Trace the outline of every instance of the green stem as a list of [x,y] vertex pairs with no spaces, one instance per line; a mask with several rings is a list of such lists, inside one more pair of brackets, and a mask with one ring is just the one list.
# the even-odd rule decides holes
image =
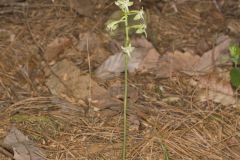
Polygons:
[[[123,131],[123,141],[122,156],[122,160],[126,160],[126,152],[127,136],[127,106],[128,90],[128,57],[129,59],[128,54],[125,53],[124,75],[124,105],[123,122],[123,126],[124,124]],[[124,13],[125,19],[125,34],[124,47],[128,47],[129,43],[129,37],[128,20],[128,13]]]

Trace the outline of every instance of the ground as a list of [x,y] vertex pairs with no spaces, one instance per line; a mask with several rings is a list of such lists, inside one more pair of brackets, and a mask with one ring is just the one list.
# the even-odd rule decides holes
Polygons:
[[[115,33],[110,34],[105,29],[106,23],[117,9],[112,0],[105,0],[80,1],[72,0],[68,1],[60,0],[25,0],[0,0],[0,113],[0,159],[10,159],[24,148],[28,153],[34,150],[42,150],[44,159],[55,160],[95,160],[99,159],[116,160],[121,159],[122,137],[123,75],[122,56],[120,48],[123,39],[121,28]],[[136,8],[143,6],[147,16],[147,38],[136,35],[131,36],[132,42],[136,48],[132,56],[129,67],[129,81],[128,112],[129,126],[127,152],[127,159],[138,160],[142,159],[151,160],[234,160],[240,159],[240,106],[238,101],[239,93],[231,86],[229,78],[229,71],[232,67],[232,63],[225,59],[229,53],[228,48],[231,43],[239,43],[240,33],[240,0],[217,0],[198,1],[184,0],[180,1],[162,0],[141,1],[136,1]],[[10,146],[6,145],[6,139],[12,133],[24,139]],[[205,69],[205,65],[212,65],[211,69]],[[211,60],[213,51],[215,57]],[[200,74],[200,69],[205,72]]]

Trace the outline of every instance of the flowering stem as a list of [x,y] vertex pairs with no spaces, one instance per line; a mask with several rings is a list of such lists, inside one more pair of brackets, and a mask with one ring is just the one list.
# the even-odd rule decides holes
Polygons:
[[[128,90],[128,61],[129,55],[127,54],[125,54],[124,76],[124,105],[123,122],[123,126],[124,124],[123,131],[123,141],[122,156],[122,160],[125,160],[126,158],[126,152],[127,136],[127,106]],[[128,19],[128,13],[125,12],[124,14],[125,18],[125,32],[124,47],[128,47],[130,42],[129,40],[129,36]]]
[[135,49],[131,45],[129,37],[129,30],[134,29],[136,29],[135,33],[140,34],[144,33],[146,36],[146,26],[144,23],[140,23],[137,25],[129,25],[128,19],[129,20],[129,15],[134,15],[136,16],[132,19],[136,21],[141,21],[145,22],[144,19],[144,13],[143,9],[139,10],[129,10],[129,7],[133,5],[133,4],[134,3],[129,0],[116,0],[115,4],[120,8],[123,14],[123,15],[120,19],[110,22],[107,26],[108,31],[113,31],[117,29],[119,25],[119,23],[124,23],[125,28],[125,32],[124,45],[122,49],[125,54],[124,65],[124,97],[123,116],[123,136],[122,155],[122,160],[126,160],[126,156],[127,136],[128,126],[127,113],[127,109],[128,89],[128,60],[131,55],[131,52]]

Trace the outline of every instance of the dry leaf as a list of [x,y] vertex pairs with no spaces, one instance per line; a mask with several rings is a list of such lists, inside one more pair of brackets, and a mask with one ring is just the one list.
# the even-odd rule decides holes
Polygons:
[[153,48],[153,47],[152,43],[148,41],[145,37],[141,37],[139,38],[135,38],[131,40],[132,45],[137,48],[144,48],[149,49]]
[[183,53],[179,51],[174,51],[176,52],[169,52],[164,55],[160,58],[158,62],[158,66],[153,70],[155,70],[154,72],[157,76],[162,78],[165,77],[169,77],[173,75],[177,72],[183,71],[181,72],[187,72],[192,69],[192,66],[196,64],[199,60],[201,58],[197,55],[194,55],[188,52]]
[[13,126],[9,133],[5,138],[3,144],[3,145],[13,149],[14,155],[14,159],[17,160],[45,160],[43,152],[42,150],[34,146],[33,142],[28,139],[23,133],[16,128],[14,127]]
[[222,39],[217,46],[203,54],[203,55],[197,63],[193,66],[192,71],[186,73],[193,75],[206,74],[211,72],[215,66],[223,62],[219,61],[221,58],[221,54],[222,56],[227,49],[228,51],[228,48],[231,42],[231,39],[227,36],[223,36],[225,37],[221,37],[218,39]]
[[107,92],[104,88],[93,86],[92,91],[91,100],[92,100],[91,102],[93,103],[91,103],[94,108],[95,111],[98,111],[108,108],[116,107],[119,108],[119,106],[121,103],[122,102],[110,96],[109,92]]
[[169,52],[164,55],[160,58],[158,63],[158,67],[156,67],[154,73],[159,77],[168,77],[173,75],[177,72],[181,72],[185,73],[189,75],[194,75],[205,74],[210,73],[213,69],[214,66],[218,64],[224,63],[225,62],[221,62],[221,58],[226,55],[224,55],[226,50],[228,50],[228,47],[231,41],[230,37],[225,36],[224,37],[220,37],[219,44],[213,49],[205,53],[204,53],[202,57],[197,56],[199,55],[194,55],[188,52],[183,53],[178,51],[173,52]]
[[[144,60],[146,56],[150,53],[149,50],[151,49],[147,48],[135,48],[129,59],[128,67],[128,71],[131,73],[135,73],[137,71],[141,72],[140,67]],[[144,65],[146,66],[142,66],[142,68],[145,67],[147,68],[147,64]]]
[[[93,92],[97,91],[99,95],[100,94],[105,94],[108,92],[101,87],[93,80],[87,75],[82,75],[80,69],[77,68],[71,61],[64,59],[64,60],[57,63],[52,67],[53,72],[60,78],[59,80],[56,76],[52,75],[47,79],[47,83],[46,83],[50,90],[52,94],[59,96],[63,94],[67,95],[70,97],[72,96],[78,99],[87,99],[88,96],[89,98],[89,88],[91,88]],[[68,95],[70,91],[72,95]],[[64,82],[65,86],[62,84]],[[90,84],[90,80],[91,82],[91,87]]]
[[115,76],[117,76],[122,72],[124,71],[124,54],[122,53],[118,53],[118,54],[111,56],[100,66],[99,66],[95,72],[95,75],[99,78],[106,79],[111,78]]
[[[153,50],[151,43],[149,42],[144,38],[141,38],[133,40],[133,45],[135,48],[133,52],[131,53],[131,57],[129,57],[128,70],[131,73],[135,73],[136,71],[143,72],[143,71],[152,69],[156,64],[156,60],[157,60],[159,55],[158,54],[154,48]],[[109,57],[102,65],[97,68],[96,72],[95,72],[97,77],[104,79],[110,78],[120,74],[120,73],[124,71],[124,55],[123,53],[119,53]],[[149,56],[146,55],[150,54],[149,55]]]
[[155,48],[151,48],[153,49],[148,50],[147,55],[142,59],[141,63],[139,63],[137,70],[137,71],[141,73],[145,72],[149,72],[149,73],[153,72],[154,69],[158,66],[158,62],[160,57],[159,53],[157,52]]
[[236,99],[232,96],[224,94],[219,92],[208,90],[202,90],[202,92],[200,92],[199,97],[200,100],[202,101],[206,101],[211,100],[217,103],[220,103],[225,106],[234,105],[236,104]]
[[209,41],[205,38],[201,38],[197,43],[196,48],[196,52],[197,54],[202,56],[204,53],[210,49],[211,49],[212,46]]
[[[92,103],[94,108],[96,111],[109,107],[113,105],[119,105],[119,101],[116,100],[112,98],[106,89],[100,86],[92,79],[87,75],[82,75],[80,71],[71,61],[64,59],[64,60],[57,63],[51,68],[54,72],[59,78],[59,80],[56,76],[52,75],[48,78],[46,84],[50,90],[52,94],[63,98],[68,100],[70,98],[68,97],[75,98],[75,99],[70,101],[79,100],[88,100]],[[62,84],[64,83],[65,85]],[[91,93],[90,91],[91,88]]]
[[58,37],[49,44],[48,45],[44,54],[45,59],[49,62],[55,59],[59,54],[63,52],[65,48],[69,47],[72,43],[71,39],[64,37]]
[[233,96],[234,94],[234,92],[232,88],[229,80],[226,80],[215,74],[212,74],[208,75],[199,77],[199,87],[201,88],[205,88],[219,92],[220,92],[227,95]]
[[211,100],[215,102],[220,103],[227,106],[227,105],[231,105],[236,104],[236,100],[234,96],[234,92],[231,86],[230,81],[228,81],[222,78],[217,75],[212,74],[212,75],[207,76],[203,76],[199,78],[199,80],[197,84],[200,88],[204,88],[203,89],[199,96],[201,101]]

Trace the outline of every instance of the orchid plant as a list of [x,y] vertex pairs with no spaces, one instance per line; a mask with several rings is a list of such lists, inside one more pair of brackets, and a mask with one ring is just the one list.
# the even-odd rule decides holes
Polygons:
[[230,74],[231,82],[233,86],[234,87],[238,89],[240,88],[240,66],[239,68],[240,62],[240,46],[236,45],[233,45],[229,47],[230,55],[230,57],[234,65],[234,66],[231,70]]
[[[122,17],[116,20],[112,21],[108,24],[107,25],[107,30],[111,32],[117,29],[122,22],[124,25],[125,32],[124,45],[121,47],[123,52],[125,55],[125,60],[124,64],[125,68],[124,73],[124,93],[123,122],[124,125],[123,130],[123,142],[122,155],[122,159],[125,160],[126,158],[126,153],[127,133],[127,107],[128,87],[128,60],[130,56],[131,58],[131,54],[135,48],[131,45],[129,33],[130,30],[134,30],[137,34],[145,34],[145,36],[147,36],[146,29],[147,27],[145,23],[144,16],[144,11],[142,7],[140,10],[131,10],[129,7],[133,6],[133,2],[129,0],[116,0],[115,3],[120,9],[122,13]],[[140,22],[139,24],[129,25],[129,16],[134,16],[133,20],[137,21],[135,22]]]

